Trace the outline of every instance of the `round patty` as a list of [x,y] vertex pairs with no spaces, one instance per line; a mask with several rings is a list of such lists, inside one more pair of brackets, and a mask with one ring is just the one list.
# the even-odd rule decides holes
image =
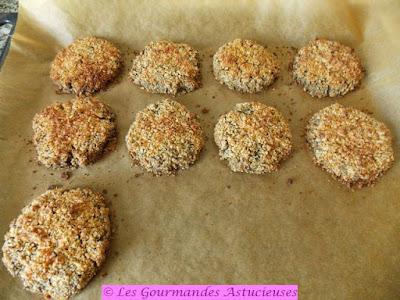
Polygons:
[[303,87],[304,91],[308,92],[311,96],[320,98],[330,96],[328,97],[342,96],[353,90],[360,85],[364,72],[360,60],[353,49],[338,42],[321,39],[317,39],[312,41],[307,45],[299,50],[294,60],[293,67],[293,76],[295,81]]
[[133,61],[132,68],[129,75],[133,82],[150,92],[156,93],[174,94],[191,92],[200,86],[200,74],[198,52],[190,46],[186,44],[180,44],[167,41],[160,41],[158,42],[151,42]]
[[194,114],[190,112],[181,104],[172,100],[167,99],[148,106],[143,110],[137,113],[135,120],[131,126],[126,137],[126,141],[129,152],[135,164],[156,175],[171,174],[180,169],[188,169],[197,159],[204,143],[202,129]]
[[50,71],[50,77],[56,85],[59,92],[66,93],[74,93],[78,95],[90,95],[106,87],[108,83],[112,81],[117,76],[122,64],[122,60],[120,52],[113,44],[106,40],[94,37],[79,38],[66,48],[59,52],[52,63]]
[[220,47],[213,57],[213,70],[215,78],[222,84],[227,85],[230,89],[248,93],[254,93],[259,92],[273,83],[279,72],[279,66],[277,61],[272,53],[262,46],[250,40],[236,39]]
[[103,263],[105,259],[110,237],[110,225],[109,212],[104,199],[101,195],[88,189],[73,189],[69,190],[56,189],[48,191],[36,198],[24,208],[19,216],[11,222],[9,230],[5,236],[5,241],[2,248],[3,256],[2,260],[8,271],[14,276],[19,278],[26,289],[32,292],[56,299],[66,299],[72,296],[85,287]]
[[47,107],[39,113],[34,116],[33,123],[33,141],[35,145],[39,162],[48,167],[76,167],[89,164],[97,160],[114,140],[115,142],[116,131],[115,117],[109,106],[92,97],[86,98],[78,98],[61,103],[57,103]]
[[315,163],[320,166],[334,177],[350,187],[361,187],[371,185],[384,173],[390,168],[394,160],[394,152],[392,146],[392,137],[390,132],[384,123],[378,121],[372,117],[354,108],[349,107],[345,107],[339,104],[335,104],[321,110],[312,116],[308,123],[306,130],[306,137],[309,147],[313,154]]
[[292,136],[287,122],[280,112],[276,109],[257,102],[247,102],[236,105],[233,111],[228,112],[220,117],[215,127],[214,134],[215,141],[219,149],[220,158],[227,161],[232,171],[259,174],[269,173],[278,170],[279,163],[290,154],[292,147]]

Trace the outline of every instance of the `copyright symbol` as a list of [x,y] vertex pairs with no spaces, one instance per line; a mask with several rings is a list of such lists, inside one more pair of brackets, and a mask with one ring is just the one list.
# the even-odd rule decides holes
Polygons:
[[112,296],[113,294],[113,289],[109,287],[105,287],[107,288],[104,288],[103,292],[104,296]]

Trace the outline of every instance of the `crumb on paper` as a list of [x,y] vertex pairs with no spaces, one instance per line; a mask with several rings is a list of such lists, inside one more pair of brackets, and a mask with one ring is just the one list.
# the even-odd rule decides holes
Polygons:
[[68,180],[72,175],[73,174],[69,171],[65,171],[61,173],[61,178],[65,180]]
[[64,186],[61,184],[53,184],[48,186],[48,190],[50,190],[58,188],[62,188]]

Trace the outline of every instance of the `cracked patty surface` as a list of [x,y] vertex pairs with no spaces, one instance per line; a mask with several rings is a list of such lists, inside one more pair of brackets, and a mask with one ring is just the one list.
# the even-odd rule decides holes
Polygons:
[[69,190],[58,189],[50,190],[36,198],[22,210],[21,214],[11,222],[9,229],[5,236],[5,240],[2,249],[3,255],[2,260],[8,271],[14,276],[19,278],[26,289],[32,292],[56,299],[68,299],[80,290],[84,288],[105,260],[110,237],[110,227],[109,210],[102,195],[91,190],[78,188]]

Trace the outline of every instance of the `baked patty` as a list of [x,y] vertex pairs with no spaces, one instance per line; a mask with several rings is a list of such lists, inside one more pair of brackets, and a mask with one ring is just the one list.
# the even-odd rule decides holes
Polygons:
[[256,174],[263,174],[272,172],[278,170],[280,162],[290,154],[292,149],[292,137],[288,123],[278,110],[258,102],[237,103],[233,110],[221,116],[216,124],[214,132],[214,138],[219,150],[220,158],[227,161],[232,171]]
[[364,71],[359,58],[355,53],[353,49],[338,42],[324,39],[317,39],[312,41],[307,45],[299,50],[294,60],[293,67],[293,76],[295,81],[303,87],[304,91],[308,92],[311,96],[320,98],[325,97],[331,97],[342,96],[353,90],[359,86],[364,75]]
[[133,64],[129,75],[133,82],[148,91],[154,93],[162,93],[175,95],[181,93],[186,93],[196,90],[200,85],[200,80],[199,57],[198,51],[186,44],[176,43],[168,41],[161,41],[157,42],[152,42],[133,60]]
[[196,161],[204,145],[203,134],[201,127],[194,114],[190,112],[181,104],[172,100],[166,99],[155,103],[151,104],[141,111],[137,113],[136,117],[130,128],[126,137],[126,141],[129,152],[135,164],[156,175],[171,174],[175,173],[177,170],[186,169]]
[[8,271],[14,276],[19,278],[26,289],[32,292],[42,294],[45,298],[67,299],[74,295],[80,290],[84,288],[104,262],[109,244],[111,230],[110,227],[109,210],[102,195],[94,192],[89,189],[78,189],[67,190],[59,189],[50,190],[36,198],[24,208],[19,216],[11,222],[9,230],[5,236],[5,241],[2,248],[3,256],[2,260]]
[[121,53],[112,43],[106,40],[94,37],[88,37],[75,40],[71,45],[58,53],[51,65],[50,73],[50,77],[56,85],[59,92],[64,93],[74,93],[78,95],[91,95],[100,90],[104,89],[119,73],[122,63]]
[[213,57],[213,70],[215,78],[222,84],[224,84],[231,89],[246,93],[256,93],[271,85],[278,75],[279,71],[279,66],[277,61],[273,54],[269,52],[266,48],[250,40],[236,39],[220,47]]
[[34,116],[33,123],[33,141],[37,151],[38,161],[47,167],[59,168],[62,167],[77,167],[95,162],[115,139],[117,130],[116,132],[115,116],[110,107],[93,97],[79,98],[61,103],[56,103],[47,107],[39,113]]
[[309,147],[313,155],[314,162],[340,181],[350,187],[355,187],[359,188],[371,185],[392,166],[394,159],[394,151],[392,145],[392,136],[390,131],[384,123],[378,121],[369,115],[351,107],[345,107],[339,104],[335,104],[321,110],[313,115],[309,121],[306,130],[306,139]]

